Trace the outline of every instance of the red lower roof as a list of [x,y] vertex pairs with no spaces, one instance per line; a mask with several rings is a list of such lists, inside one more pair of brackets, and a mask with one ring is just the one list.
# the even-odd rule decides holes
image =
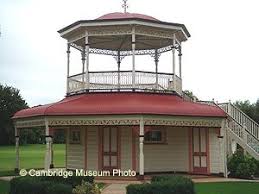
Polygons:
[[136,93],[87,93],[89,94],[84,94],[67,97],[60,101],[52,104],[43,105],[30,108],[22,110],[16,113],[13,118],[22,118],[38,116],[56,116],[85,115],[119,115],[138,114],[161,115],[188,116],[215,117],[226,117],[226,113],[218,107],[214,106],[191,102],[185,101],[180,97],[176,95],[160,94]]

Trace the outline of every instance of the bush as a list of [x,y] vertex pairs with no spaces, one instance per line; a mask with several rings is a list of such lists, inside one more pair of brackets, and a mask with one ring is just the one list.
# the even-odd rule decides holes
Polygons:
[[82,180],[89,183],[89,184],[93,184],[94,180],[94,177],[78,177],[74,176],[66,178],[60,177],[61,176],[45,177],[33,177],[27,176],[25,177],[21,177],[15,178],[10,181],[10,194],[71,194],[72,192],[72,188],[77,186],[81,184]]
[[258,177],[259,177],[259,161],[253,158],[251,158],[251,162],[255,164],[256,169],[254,173],[255,176]]
[[59,183],[53,183],[49,185],[48,185],[46,189],[47,193],[46,191],[46,194],[71,194],[72,190],[72,186],[71,185],[67,185]]
[[94,177],[84,176],[80,177],[82,176],[69,176],[66,178],[61,177],[63,176],[54,176],[50,177],[46,176],[44,176],[39,178],[43,181],[50,181],[58,183],[67,184],[72,186],[73,188],[77,186],[78,184],[79,186],[82,182],[83,181],[91,183],[95,182],[94,181]]
[[10,181],[10,194],[35,194],[33,193],[42,194],[46,194],[46,188],[49,183],[50,185],[50,182],[40,182],[36,179],[34,179],[31,177],[17,177],[19,178],[15,178]]
[[180,176],[156,176],[154,177],[153,177],[150,184],[135,185],[131,185],[127,186],[127,194],[193,194],[195,193],[194,186],[193,182],[188,178]]
[[228,168],[231,177],[244,178],[250,178],[255,175],[259,174],[259,164],[256,160],[249,156],[244,154],[243,151],[239,150],[237,150],[228,161]]
[[94,184],[92,184],[88,182],[82,181],[81,185],[76,186],[72,191],[73,194],[99,194],[101,193],[99,188],[98,188],[97,184],[92,183]]

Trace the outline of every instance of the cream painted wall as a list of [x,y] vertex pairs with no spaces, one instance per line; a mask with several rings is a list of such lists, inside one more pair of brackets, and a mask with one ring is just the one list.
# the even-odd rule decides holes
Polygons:
[[[83,169],[85,164],[85,159],[84,161],[85,155],[85,138],[84,140],[85,135],[85,131],[82,127],[81,132],[81,143],[79,144],[70,144],[69,141],[67,143],[67,168],[70,169]],[[66,139],[69,140],[69,132],[67,132],[68,138]]]
[[[177,171],[178,172],[189,172],[189,143],[188,128],[172,127],[165,127],[166,131],[166,144],[144,144],[144,162],[145,172]],[[98,127],[94,126],[87,126],[87,138],[86,136],[87,143],[87,170],[98,170],[98,166],[99,136]],[[133,166],[132,161],[132,127],[120,127],[121,133],[121,169],[124,170],[132,169]],[[82,141],[80,145],[74,144],[67,144],[67,166],[69,169],[84,168],[84,156],[85,158],[84,140],[86,127],[85,129],[81,129]],[[209,147],[210,155],[210,173],[217,173],[222,172],[223,165],[220,156],[221,149],[220,147],[216,129],[209,129],[209,139],[210,143]],[[138,165],[139,148],[138,137],[135,137],[136,155],[136,169],[138,172]]]

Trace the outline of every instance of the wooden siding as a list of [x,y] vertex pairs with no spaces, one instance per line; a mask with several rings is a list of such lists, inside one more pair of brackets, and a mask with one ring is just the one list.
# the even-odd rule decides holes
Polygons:
[[222,169],[222,160],[220,152],[222,152],[219,142],[218,134],[217,129],[212,128],[210,129],[209,130],[209,135],[210,143],[209,147],[210,157],[210,173],[218,173],[223,172]]
[[[189,153],[188,148],[189,150],[188,137],[188,128],[170,127],[166,127],[166,144],[144,144],[144,168],[145,172],[155,172],[170,171],[174,171],[189,172]],[[137,160],[137,172],[139,168],[138,160],[139,148],[138,138],[136,138]]]
[[79,144],[70,144],[69,139],[69,133],[68,131],[67,146],[67,168],[70,169],[82,169],[84,168],[85,156],[85,149],[84,145],[85,141],[84,136],[85,138],[85,129],[82,128],[81,131],[81,143]]
[[87,129],[87,149],[87,170],[98,170],[98,154],[99,136],[98,131],[99,131],[97,126],[89,126]]
[[132,127],[120,127],[121,135],[121,169],[124,170],[128,170],[133,168],[132,165]]
[[[153,172],[174,171],[189,172],[189,147],[188,128],[172,127],[166,127],[166,144],[144,144],[144,160],[145,172]],[[81,128],[81,144],[70,144],[68,141],[67,148],[67,168],[69,169],[84,168],[85,160],[85,130],[87,130],[86,142],[87,152],[86,154],[87,158],[87,170],[98,170],[98,157],[99,135],[99,131],[97,126],[89,126],[86,128]],[[222,147],[219,142],[218,133],[216,129],[212,128],[209,131],[209,149],[210,173],[218,173],[223,172],[224,168],[222,151]],[[133,169],[132,158],[132,127],[120,126],[121,136],[121,170]],[[136,155],[136,170],[138,173],[139,165],[139,140],[137,135],[134,140],[135,141]]]

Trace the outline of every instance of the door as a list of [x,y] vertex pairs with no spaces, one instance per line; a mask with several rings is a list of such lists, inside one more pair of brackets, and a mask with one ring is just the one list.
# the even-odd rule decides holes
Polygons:
[[206,174],[208,173],[207,154],[208,156],[207,149],[207,136],[208,130],[204,128],[193,128],[193,168],[193,172],[199,174]]
[[103,154],[102,152],[103,157],[102,164],[103,170],[107,170],[111,171],[114,169],[118,169],[118,129],[114,127],[108,127],[103,129],[103,145]]

